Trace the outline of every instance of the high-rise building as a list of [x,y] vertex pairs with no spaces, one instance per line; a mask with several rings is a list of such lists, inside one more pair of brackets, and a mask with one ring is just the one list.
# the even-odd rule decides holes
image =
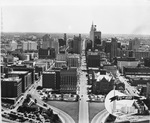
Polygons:
[[31,41],[22,41],[22,47],[23,51],[28,51],[35,50],[36,52],[38,45],[37,47],[37,42]]
[[106,53],[110,53],[111,51],[111,41],[106,41],[105,46],[105,51]]
[[60,84],[60,92],[65,93],[76,93],[77,85],[78,76],[77,73],[77,68],[68,68],[70,69],[65,68],[61,70],[60,75],[60,81],[61,79]]
[[47,72],[43,72],[43,77],[42,78],[43,80],[42,81],[43,83],[42,84],[43,88],[49,88],[56,89],[56,74],[57,73],[53,72],[45,71]]
[[93,22],[91,27],[90,34],[90,39],[92,42],[92,48],[96,48],[98,44],[99,46],[101,43],[101,32],[96,30],[96,25],[93,25]]
[[117,57],[117,38],[112,38],[111,41],[111,53],[110,51],[111,60],[113,60],[113,58]]
[[56,74],[56,82],[55,86],[56,86],[55,90],[60,90],[60,71],[62,71],[58,69],[54,69],[52,70],[48,70],[48,72],[55,72]]
[[7,78],[12,77],[18,77],[22,79],[22,92],[26,92],[24,91],[30,86],[32,81],[31,74],[30,72],[26,71],[12,71],[7,74],[6,75]]
[[59,52],[59,44],[57,39],[53,39],[55,40],[52,42],[52,48],[56,49],[55,50],[56,56]]
[[17,78],[12,77],[14,78],[7,78],[1,79],[1,97],[15,98],[20,96],[22,93],[22,79],[20,78],[15,77]]
[[33,67],[29,67],[25,65],[10,65],[9,68],[10,68],[14,71],[26,71],[31,72],[31,81],[32,79],[31,83],[33,84],[35,81],[35,68]]
[[137,51],[140,46],[140,41],[141,43],[140,39],[136,38],[134,38],[134,39],[129,41],[129,50],[132,50]]
[[[59,45],[59,47],[64,46],[66,45],[66,41],[63,39],[58,39]],[[64,36],[64,38],[65,38],[65,37]]]
[[64,41],[66,42],[65,46],[67,43],[67,36],[65,32],[64,35]]
[[81,41],[81,35],[79,33],[79,37],[75,36],[74,35],[73,44],[73,53],[80,54],[81,54],[82,49],[81,48],[82,39]]
[[52,37],[49,37],[51,36],[47,34],[42,37],[43,40],[42,45],[42,49],[45,49],[53,47],[52,46],[52,42],[54,41]]

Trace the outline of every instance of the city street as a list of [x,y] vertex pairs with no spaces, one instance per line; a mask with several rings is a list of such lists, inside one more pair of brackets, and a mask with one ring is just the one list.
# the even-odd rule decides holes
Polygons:
[[[82,72],[82,69],[85,69],[86,67],[84,64],[85,56],[82,56],[81,65],[82,67],[80,73],[81,71],[80,76],[80,80],[79,89],[80,87],[79,92],[80,99],[79,106],[79,123],[89,123],[89,116],[88,101],[87,103],[88,98],[87,85],[87,79],[86,74],[88,73]],[[85,48],[85,39],[83,42],[83,51]]]

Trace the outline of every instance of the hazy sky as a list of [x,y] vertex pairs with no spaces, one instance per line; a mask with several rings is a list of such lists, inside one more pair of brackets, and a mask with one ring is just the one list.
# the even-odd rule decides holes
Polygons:
[[77,33],[89,33],[92,22],[92,20],[96,26],[97,24],[97,30],[99,30],[103,33],[128,34],[132,33],[133,34],[150,34],[150,0],[52,0],[1,0],[2,19],[3,23],[2,29],[6,32],[48,32]]

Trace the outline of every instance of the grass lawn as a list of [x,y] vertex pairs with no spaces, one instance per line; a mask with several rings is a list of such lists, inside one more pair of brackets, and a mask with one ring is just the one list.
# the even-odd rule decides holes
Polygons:
[[94,117],[94,116],[104,109],[105,109],[104,103],[92,102],[90,102],[89,105],[89,119],[90,123],[91,121]]
[[56,101],[47,101],[49,102],[45,102],[47,103],[59,109],[60,109],[68,114],[74,119],[75,123],[78,123],[78,119],[79,109],[79,102],[70,102]]

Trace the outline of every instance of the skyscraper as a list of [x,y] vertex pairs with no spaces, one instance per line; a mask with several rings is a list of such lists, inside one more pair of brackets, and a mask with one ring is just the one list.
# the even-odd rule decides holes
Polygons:
[[45,49],[53,47],[52,46],[53,39],[50,37],[51,36],[47,34],[42,37],[43,41],[42,44],[42,49]]
[[101,32],[96,30],[96,25],[93,25],[93,22],[91,27],[90,34],[90,39],[92,42],[92,48],[94,48],[94,50],[97,46],[98,45],[102,44],[101,43]]
[[110,54],[111,56],[111,60],[115,57],[117,56],[117,38],[112,38],[111,41],[111,50]]
[[74,36],[73,43],[73,53],[80,54],[81,54],[81,34],[79,34],[79,36],[80,37]]

